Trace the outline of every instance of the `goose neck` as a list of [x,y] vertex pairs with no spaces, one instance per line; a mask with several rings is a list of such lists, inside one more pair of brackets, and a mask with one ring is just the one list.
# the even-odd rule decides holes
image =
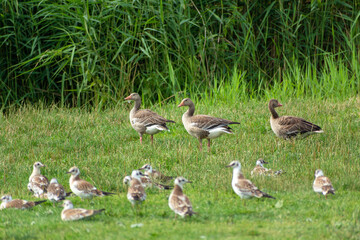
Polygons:
[[278,113],[276,112],[274,107],[273,106],[269,104],[269,109],[271,113],[273,118],[275,119],[279,117]]
[[195,106],[192,102],[191,106],[190,104],[189,107],[186,113],[185,114],[190,117],[194,115],[195,110]]

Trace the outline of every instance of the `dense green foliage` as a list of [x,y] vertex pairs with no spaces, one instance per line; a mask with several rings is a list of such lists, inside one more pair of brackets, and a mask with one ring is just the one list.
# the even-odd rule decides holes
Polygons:
[[102,107],[116,104],[131,91],[138,91],[147,99],[160,101],[169,97],[189,94],[200,97],[239,98],[246,100],[269,95],[308,96],[319,98],[326,96],[346,97],[355,95],[359,91],[360,5],[356,0],[268,1],[261,0],[247,1],[218,0],[196,1],[189,0],[173,1],[150,0],[142,1],[98,0],[91,1],[75,0],[42,1],[38,0],[1,0],[0,28],[0,98],[3,108],[15,103],[20,104],[25,100],[31,102],[43,101],[60,103],[61,106],[89,106]]
[[[340,102],[327,100],[313,101],[308,99],[284,102],[278,113],[300,116],[320,125],[325,133],[294,141],[285,141],[276,137],[270,128],[269,113],[265,102],[251,100],[245,104],[238,100],[235,105],[210,105],[196,102],[197,112],[240,121],[241,125],[233,126],[235,134],[222,136],[213,141],[211,153],[198,151],[198,141],[186,132],[180,121],[184,109],[178,109],[174,103],[152,109],[178,123],[169,125],[171,132],[155,135],[154,146],[150,145],[149,136],[144,136],[144,144],[140,146],[138,134],[131,128],[128,118],[129,106],[124,104],[120,108],[91,113],[82,109],[23,107],[9,111],[9,116],[0,118],[0,182],[1,194],[12,194],[14,198],[34,199],[26,189],[34,161],[40,161],[46,165],[41,172],[49,178],[56,177],[69,191],[69,175],[65,173],[74,165],[80,168],[82,177],[102,190],[116,192],[115,196],[97,198],[92,201],[82,201],[77,197],[69,197],[76,207],[95,209],[106,208],[105,212],[89,220],[72,223],[63,223],[60,218],[61,208],[54,207],[49,202],[28,211],[6,210],[0,211],[0,239],[224,239],[360,239],[359,185],[360,149],[359,98]],[[135,216],[126,197],[126,187],[122,183],[122,178],[141,166],[149,162],[157,169],[171,176],[181,175],[194,182],[183,187],[198,214],[190,219],[175,218],[167,203],[168,191],[148,190],[146,200],[141,208],[141,215]],[[241,161],[244,175],[251,180],[262,190],[272,195],[278,199],[249,199],[245,206],[231,188],[231,169],[224,167],[235,159]],[[337,194],[329,196],[327,200],[313,192],[314,171],[319,168],[331,179]],[[250,172],[260,156],[270,162],[268,167],[274,170],[283,169],[287,173],[278,177],[251,177]],[[134,223],[142,223],[144,227],[132,228]]]

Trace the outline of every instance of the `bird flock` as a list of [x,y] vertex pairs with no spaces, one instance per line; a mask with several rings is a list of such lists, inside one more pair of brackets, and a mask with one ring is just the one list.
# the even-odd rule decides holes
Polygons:
[[[66,192],[64,187],[54,178],[49,182],[48,178],[42,175],[40,169],[46,166],[40,162],[35,162],[27,187],[37,198],[49,199],[54,205],[62,200],[61,220],[70,221],[86,218],[100,213],[106,209],[90,210],[74,207],[71,201],[65,198],[75,195],[83,200],[112,195],[113,193],[100,190],[87,181],[80,178],[80,169],[75,166],[70,168],[66,174],[70,174],[69,185],[71,191]],[[147,197],[146,188],[156,188],[162,190],[172,190],[168,200],[169,208],[177,215],[184,217],[196,214],[189,199],[183,192],[184,185],[192,182],[182,177],[176,177],[168,176],[152,168],[151,164],[146,164],[140,168],[133,170],[130,176],[124,176],[123,183],[128,186],[127,198],[137,213],[141,204]],[[202,150],[202,140],[207,139],[207,147],[210,152],[211,140],[225,134],[233,134],[233,130],[228,125],[241,123],[205,115],[194,115],[195,106],[191,99],[185,97],[177,107],[189,107],[182,117],[183,125],[188,133],[199,140],[199,149]],[[268,107],[271,114],[270,124],[273,131],[279,138],[288,139],[299,136],[307,136],[314,133],[320,133],[324,131],[320,127],[299,117],[287,116],[279,116],[275,108],[283,106],[275,98],[269,101]],[[143,143],[143,134],[149,134],[153,145],[153,135],[163,131],[170,131],[166,124],[175,122],[165,118],[148,109],[140,109],[141,101],[139,94],[133,92],[124,100],[135,101],[134,106],[130,112],[130,124],[139,134],[141,143]],[[241,162],[233,161],[225,167],[233,168],[233,172],[231,184],[233,190],[241,199],[258,198],[276,198],[260,190],[249,180],[245,177],[241,170]],[[326,199],[328,194],[336,194],[329,178],[325,177],[323,171],[319,169],[315,171],[315,179],[312,186],[315,193],[323,194]],[[1,201],[0,210],[8,208],[25,209],[31,208],[48,200],[34,201],[29,201],[18,199],[12,199],[12,195],[3,195]],[[268,163],[263,159],[259,159],[251,172],[251,176],[270,176],[275,177],[286,172],[282,170],[274,171],[263,166]],[[172,181],[175,186],[170,186]]]

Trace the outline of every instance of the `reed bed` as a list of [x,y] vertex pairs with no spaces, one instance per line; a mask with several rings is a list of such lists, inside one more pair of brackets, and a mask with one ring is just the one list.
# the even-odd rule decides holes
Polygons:
[[1,108],[6,109],[13,105],[41,102],[63,106],[93,108],[100,109],[118,105],[125,95],[133,91],[140,92],[147,101],[161,104],[164,100],[172,97],[181,98],[185,95],[208,99],[215,97],[230,101],[239,98],[245,101],[256,98],[280,97],[347,98],[359,93],[360,5],[357,1],[303,1],[270,1],[258,0],[236,1],[192,0],[170,1],[147,0],[143,1],[96,0],[90,1],[71,0],[43,1],[35,0],[17,1],[0,0],[2,10],[0,17],[0,94]]

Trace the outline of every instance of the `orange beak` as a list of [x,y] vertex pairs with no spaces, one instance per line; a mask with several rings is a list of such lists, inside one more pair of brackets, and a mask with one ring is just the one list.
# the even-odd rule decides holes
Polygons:
[[127,97],[123,100],[131,100],[131,95]]
[[183,102],[182,102],[176,107],[180,107],[184,106]]

